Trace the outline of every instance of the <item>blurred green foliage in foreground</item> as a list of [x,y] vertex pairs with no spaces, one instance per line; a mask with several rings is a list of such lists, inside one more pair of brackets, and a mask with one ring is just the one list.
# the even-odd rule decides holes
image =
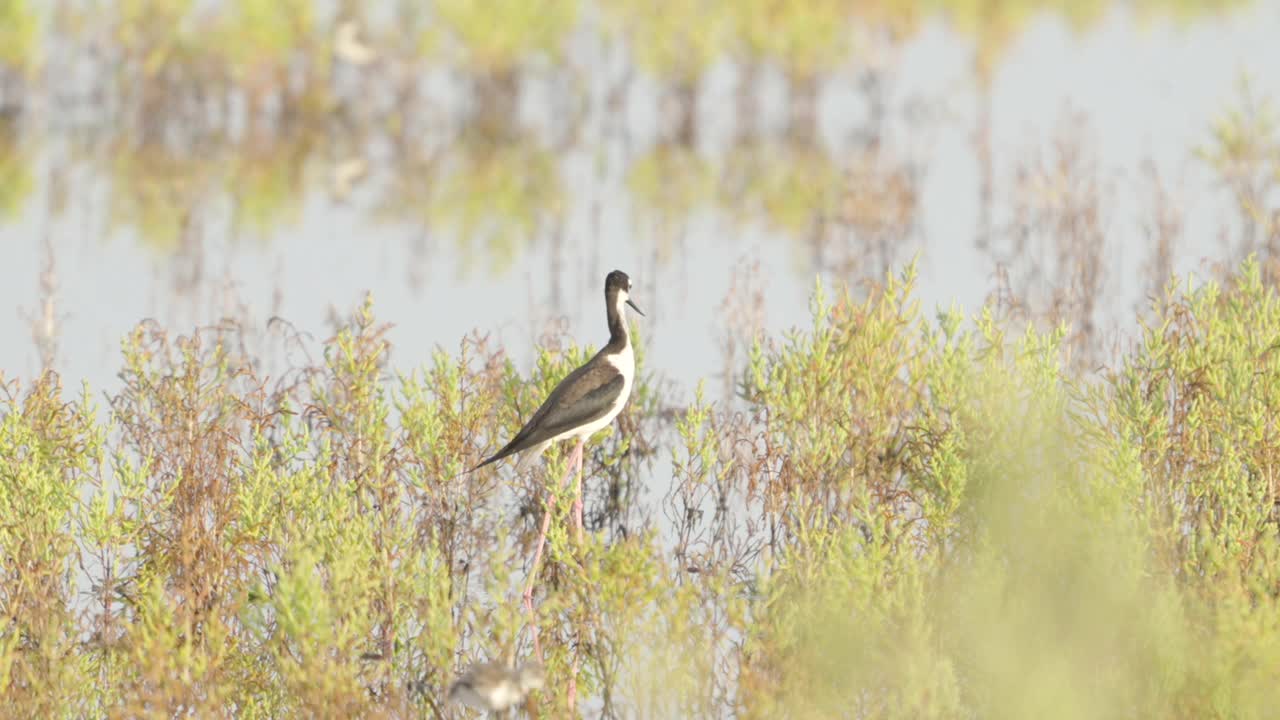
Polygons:
[[[698,395],[664,429],[657,379],[645,374],[627,411],[588,453],[588,535],[581,547],[564,530],[571,499],[542,480],[543,470],[515,476],[509,467],[457,474],[507,435],[587,349],[548,347],[528,378],[478,338],[406,375],[388,376],[388,344],[367,303],[326,343],[323,359],[264,385],[236,332],[225,329],[173,340],[143,326],[123,342],[122,392],[100,407],[87,390],[72,400],[55,377],[5,385],[0,413],[0,690],[8,714],[25,717],[317,716],[464,717],[442,701],[449,679],[469,660],[531,653],[519,599],[532,537],[548,492],[557,516],[534,603],[550,684],[535,696],[540,717],[566,716],[569,678],[576,675],[576,712],[621,717],[957,718],[1262,718],[1280,702],[1280,509],[1280,300],[1251,261],[1222,284],[1172,285],[1119,365],[1083,379],[1067,373],[1058,331],[1010,334],[990,310],[970,322],[953,311],[922,319],[912,297],[912,269],[862,299],[815,291],[811,326],[757,342],[741,378],[742,409],[717,408]],[[633,489],[658,446],[671,458],[644,493]],[[552,452],[546,472],[559,474],[565,458]]]

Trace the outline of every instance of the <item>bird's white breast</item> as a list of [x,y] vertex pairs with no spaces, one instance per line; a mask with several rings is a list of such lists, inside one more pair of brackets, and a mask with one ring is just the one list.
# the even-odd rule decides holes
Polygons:
[[624,402],[629,395],[634,375],[634,351],[632,346],[629,341],[618,354],[606,356],[606,360],[612,365],[623,375],[624,381],[624,388],[620,396]]
[[605,360],[616,368],[621,374],[623,378],[623,387],[608,411],[601,417],[590,423],[568,431],[552,440],[558,440],[574,437],[588,438],[596,432],[602,429],[615,419],[627,402],[632,388],[635,372],[634,351],[629,341],[622,351],[616,354],[605,356]]

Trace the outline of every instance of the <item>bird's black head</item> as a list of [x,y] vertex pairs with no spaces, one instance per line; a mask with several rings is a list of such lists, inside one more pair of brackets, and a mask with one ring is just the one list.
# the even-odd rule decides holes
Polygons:
[[624,303],[642,316],[645,314],[629,298],[631,286],[631,280],[627,274],[619,270],[615,270],[606,275],[605,292],[607,302],[613,315],[610,320],[611,326],[614,321],[612,317],[621,318]]
[[631,280],[627,274],[619,270],[615,270],[606,275],[605,286],[606,293],[612,290],[621,290],[629,292],[631,288]]

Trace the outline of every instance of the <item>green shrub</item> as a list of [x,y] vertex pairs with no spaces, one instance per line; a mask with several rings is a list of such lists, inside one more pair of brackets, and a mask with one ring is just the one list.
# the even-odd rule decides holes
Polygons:
[[[547,346],[527,378],[479,336],[405,374],[391,375],[391,348],[367,301],[325,343],[322,360],[265,383],[238,330],[221,327],[174,340],[144,325],[124,339],[120,389],[101,418],[87,397],[69,403],[56,376],[5,384],[0,420],[0,681],[13,715],[48,717],[293,716],[456,717],[443,698],[451,678],[471,659],[528,658],[536,636],[552,681],[533,698],[540,714],[636,717],[1267,717],[1280,696],[1280,541],[1277,536],[1276,414],[1280,303],[1252,260],[1225,283],[1169,288],[1133,349],[1101,375],[1074,377],[1064,363],[1064,328],[1011,334],[987,312],[968,322],[953,310],[923,319],[913,298],[913,268],[860,299],[816,288],[811,326],[757,342],[740,377],[741,398],[716,405],[698,392],[664,432],[665,399],[639,352],[641,377],[627,411],[587,451],[587,536],[581,545],[566,528],[572,499],[559,485],[567,448],[553,449],[543,469],[461,472],[510,435],[557,380],[588,356],[591,348]],[[554,516],[529,615],[520,601],[543,508]],[[649,465],[658,446],[671,464]]]

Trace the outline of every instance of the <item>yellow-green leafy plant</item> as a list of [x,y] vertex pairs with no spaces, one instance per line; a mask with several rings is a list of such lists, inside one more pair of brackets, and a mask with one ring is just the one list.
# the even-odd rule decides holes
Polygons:
[[[174,339],[144,324],[123,340],[120,385],[100,417],[87,390],[68,403],[55,375],[5,384],[0,400],[0,675],[7,711],[22,717],[271,717],[336,713],[356,717],[468,717],[445,697],[451,680],[470,661],[543,659],[550,681],[530,699],[539,716],[883,718],[909,717],[1186,718],[1268,718],[1280,692],[1280,546],[1277,512],[1280,299],[1254,260],[1219,283],[1171,284],[1133,347],[1101,374],[1076,375],[1063,348],[1068,328],[1013,328],[984,313],[920,312],[911,266],[863,295],[817,286],[809,322],[781,337],[761,336],[739,376],[739,397],[712,402],[699,387],[688,404],[672,407],[636,333],[640,374],[629,408],[588,446],[585,540],[568,531],[572,494],[553,481],[566,469],[565,447],[548,450],[544,468],[464,470],[513,433],[553,385],[592,351],[551,338],[526,374],[483,337],[470,337],[413,370],[396,371],[387,327],[376,320],[370,299],[337,323],[320,356],[268,381],[259,377],[248,336],[228,325]],[[544,510],[552,517],[547,554],[535,570],[529,554]],[[520,601],[533,572],[531,609]]]

